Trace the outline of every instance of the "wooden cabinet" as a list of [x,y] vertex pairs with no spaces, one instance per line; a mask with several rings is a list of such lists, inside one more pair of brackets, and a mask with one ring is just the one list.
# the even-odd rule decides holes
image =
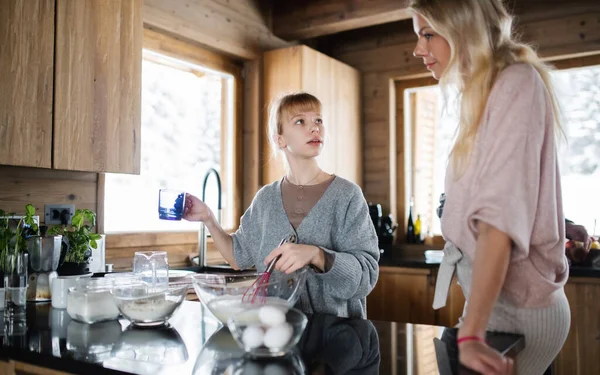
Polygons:
[[438,269],[405,268],[397,267],[380,267],[379,279],[374,289],[367,298],[367,313],[369,319],[409,323],[429,324],[450,327],[455,326],[462,315],[465,299],[461,289],[456,280],[453,280],[445,307],[435,311],[432,306]]
[[436,324],[434,311],[432,307],[433,299],[433,293],[435,285],[434,275],[431,269],[388,267],[380,267],[379,279],[375,287],[367,298],[367,319],[410,323],[429,324]]
[[554,362],[555,375],[573,375],[600,374],[600,278],[570,278],[565,288],[565,292],[569,301],[571,312],[571,324],[568,337],[560,353]]
[[[325,128],[325,144],[319,160],[321,167],[326,171],[348,179],[357,183],[362,184],[362,157],[360,107],[360,75],[358,71],[349,66],[305,46],[295,46],[267,52],[264,56],[264,94],[265,108],[269,105],[274,98],[289,92],[305,91],[316,96],[323,104],[323,117]],[[263,135],[263,161],[260,165],[264,165],[262,184],[268,184],[284,176],[285,171],[283,162],[270,159],[270,152],[265,115],[265,123]]]
[[9,362],[4,361],[0,360],[0,375],[13,375],[14,373],[14,366]]
[[51,168],[52,126],[52,119],[54,23],[55,0],[4,0],[0,6],[0,164],[47,168]]
[[143,27],[141,15],[142,0],[42,0],[38,1],[18,0],[6,0],[0,8],[0,164],[96,172],[139,173],[140,166],[141,92],[141,74]]
[[[461,316],[462,316],[465,303],[465,298],[461,288],[455,277],[452,282],[449,292],[445,307],[435,311],[436,320],[436,325],[449,327],[453,327],[457,325]],[[436,274],[437,276],[437,269]]]
[[139,173],[140,165],[141,90],[141,73],[143,30],[141,10],[142,0],[99,1],[95,0],[57,0],[56,17],[57,21],[56,38],[54,119],[54,168],[70,170]]

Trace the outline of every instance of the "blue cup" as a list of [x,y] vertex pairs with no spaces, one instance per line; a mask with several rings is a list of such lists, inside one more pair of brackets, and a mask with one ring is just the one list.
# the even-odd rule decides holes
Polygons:
[[164,220],[172,220],[177,221],[182,219],[184,211],[185,203],[185,192],[176,190],[165,189],[161,189],[159,192],[159,202],[158,207],[159,219]]

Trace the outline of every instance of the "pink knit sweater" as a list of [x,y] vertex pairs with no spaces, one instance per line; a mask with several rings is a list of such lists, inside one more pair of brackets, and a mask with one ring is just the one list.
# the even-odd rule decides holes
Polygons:
[[445,185],[446,199],[442,220],[442,231],[445,239],[455,244],[471,260],[475,255],[477,234],[476,225],[478,221],[486,222],[510,236],[513,244],[510,263],[502,294],[518,307],[540,307],[550,305],[556,293],[566,282],[568,275],[568,265],[564,252],[565,225],[563,213],[560,178],[555,141],[554,117],[550,98],[539,74],[532,66],[524,64],[513,64],[501,72],[491,91],[473,148],[469,164],[463,175],[457,181],[453,176],[451,162],[447,171]]

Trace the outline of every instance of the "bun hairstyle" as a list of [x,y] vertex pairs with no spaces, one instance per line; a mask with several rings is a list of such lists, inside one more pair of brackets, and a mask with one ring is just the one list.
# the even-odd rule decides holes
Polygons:
[[321,101],[311,94],[304,92],[298,92],[284,95],[272,101],[269,107],[268,130],[268,140],[271,147],[273,157],[277,157],[280,151],[279,147],[276,142],[276,136],[282,134],[283,124],[291,119],[292,117],[301,112],[313,111],[321,114],[322,106]]
[[555,123],[558,133],[562,134],[558,105],[552,86],[549,66],[543,63],[532,48],[516,39],[513,32],[513,18],[500,0],[410,0],[409,10],[425,19],[433,29],[449,43],[451,50],[449,63],[440,80],[440,85],[444,93],[448,93],[448,87],[451,83],[457,87],[460,97],[459,124],[455,143],[450,155],[450,161],[454,168],[455,178],[459,178],[466,168],[478,128],[492,87],[499,73],[511,64],[524,63],[531,65],[540,75],[552,101]]

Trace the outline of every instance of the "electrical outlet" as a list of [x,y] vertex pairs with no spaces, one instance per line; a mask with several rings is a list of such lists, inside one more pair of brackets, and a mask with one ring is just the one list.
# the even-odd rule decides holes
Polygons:
[[61,224],[61,214],[66,220],[67,224],[71,224],[70,223],[75,211],[75,205],[71,204],[45,204],[44,207],[44,222],[46,225],[57,224]]

